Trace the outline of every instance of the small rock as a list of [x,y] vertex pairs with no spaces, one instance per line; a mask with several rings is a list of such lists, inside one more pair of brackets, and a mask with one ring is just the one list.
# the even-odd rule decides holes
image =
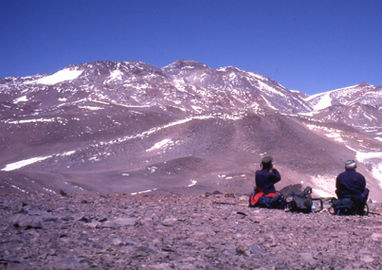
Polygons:
[[133,226],[137,224],[137,218],[129,217],[119,217],[121,218],[117,218],[111,222],[114,222],[112,223],[122,226]]
[[79,220],[79,221],[87,223],[90,223],[92,219],[89,217],[84,216],[80,219]]
[[166,246],[162,248],[162,251],[169,252],[175,252],[175,250],[169,246]]
[[169,263],[159,263],[161,264],[150,265],[149,269],[158,270],[164,270],[171,269],[171,268]]
[[258,254],[266,252],[265,251],[265,250],[255,245],[251,245],[249,248],[250,253],[254,254]]
[[366,263],[370,263],[374,261],[374,260],[371,256],[367,255],[362,255],[360,259],[362,259],[360,260]]
[[241,248],[236,248],[236,255],[243,256],[247,256],[247,254],[245,250]]
[[374,233],[371,235],[371,239],[374,239],[372,240],[377,241],[381,239],[382,238],[382,234],[380,233]]
[[245,196],[243,195],[239,197],[240,202],[241,201],[244,201],[248,202],[249,198],[249,196]]
[[11,225],[12,224],[15,228],[30,229],[42,229],[42,218],[39,216],[32,216],[20,214],[17,214],[10,218]]
[[116,246],[121,246],[125,243],[119,238],[115,238],[112,240],[112,244]]
[[312,254],[310,253],[301,253],[299,254],[303,261],[304,261],[310,264],[314,264],[315,263],[315,259],[314,259]]
[[169,217],[165,218],[162,222],[162,225],[165,226],[169,227],[174,226],[174,225],[177,221],[178,219],[174,217]]
[[61,189],[60,188],[59,192],[61,196],[66,197],[69,195],[63,190]]

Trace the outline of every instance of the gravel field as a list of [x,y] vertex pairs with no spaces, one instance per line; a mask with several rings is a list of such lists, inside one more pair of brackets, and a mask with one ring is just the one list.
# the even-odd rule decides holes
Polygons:
[[333,216],[326,211],[308,214],[297,214],[286,211],[252,208],[247,207],[248,195],[238,194],[224,194],[217,191],[200,195],[163,193],[157,192],[133,196],[124,194],[113,194],[101,195],[95,194],[57,195],[16,193],[12,194],[3,194],[0,199],[0,269],[199,269],[382,269],[382,220],[380,203],[370,204],[370,210],[375,213],[368,216]]

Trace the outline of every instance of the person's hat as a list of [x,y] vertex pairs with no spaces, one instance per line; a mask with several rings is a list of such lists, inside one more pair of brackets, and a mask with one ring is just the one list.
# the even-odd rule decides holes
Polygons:
[[356,162],[353,160],[347,160],[345,163],[345,168],[349,169],[353,169],[357,167]]
[[263,158],[261,162],[263,164],[268,164],[272,162],[273,161],[272,157],[268,156],[267,156]]

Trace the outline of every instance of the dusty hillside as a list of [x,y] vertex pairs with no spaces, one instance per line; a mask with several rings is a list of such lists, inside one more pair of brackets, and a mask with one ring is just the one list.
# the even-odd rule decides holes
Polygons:
[[[364,269],[382,269],[380,257],[382,244],[382,216],[374,214],[362,217],[358,216],[346,217],[333,216],[325,212],[310,214],[295,214],[279,210],[256,209],[247,207],[247,195],[223,194],[216,192],[214,194],[192,195],[185,195],[162,193],[143,194],[135,196],[121,194],[99,195],[81,195],[3,194],[0,199],[0,269],[206,269]],[[374,204],[370,206],[373,212],[381,212],[381,204]]]
[[43,74],[25,77],[9,77],[0,80],[0,189],[17,189],[29,192],[46,192],[64,190],[68,193],[89,192],[113,193],[117,192],[132,193],[149,190],[166,190],[194,185],[201,189],[241,193],[253,188],[254,179],[252,172],[258,168],[261,158],[268,155],[273,156],[283,178],[283,185],[302,183],[312,186],[315,192],[323,196],[334,195],[335,178],[344,168],[344,162],[349,159],[357,161],[359,171],[366,177],[373,201],[381,202],[382,194],[381,180],[382,168],[382,88],[366,84],[343,88],[303,98],[299,93],[290,90],[268,77],[231,66],[215,69],[193,60],[178,60],[162,68],[138,61],[117,62],[111,61],[102,61],[72,65],[51,74]]

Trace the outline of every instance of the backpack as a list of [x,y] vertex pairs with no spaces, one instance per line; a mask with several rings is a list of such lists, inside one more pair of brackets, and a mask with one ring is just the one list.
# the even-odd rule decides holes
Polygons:
[[354,214],[355,210],[355,203],[349,198],[345,198],[341,199],[335,199],[332,201],[332,205],[334,212],[334,214],[339,215],[349,215]]
[[281,209],[285,209],[286,205],[285,197],[281,194],[277,193],[264,194],[263,192],[257,192],[256,194],[255,190],[249,197],[249,207],[259,207],[264,208]]
[[288,203],[288,207],[291,212],[296,212],[309,213],[312,211],[312,207],[313,203],[311,195],[313,189],[309,186],[304,189],[304,191],[295,191],[291,193],[289,198],[287,198]]

